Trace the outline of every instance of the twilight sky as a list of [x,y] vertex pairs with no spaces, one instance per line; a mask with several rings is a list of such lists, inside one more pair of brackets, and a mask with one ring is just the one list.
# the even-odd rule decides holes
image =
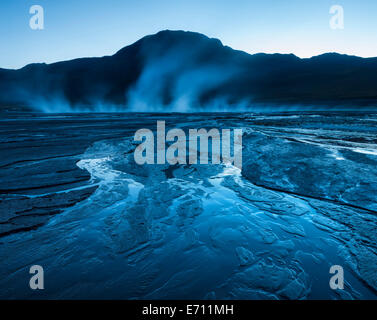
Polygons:
[[[337,52],[366,57],[377,56],[377,0],[371,0],[184,0],[0,0],[0,68],[19,68],[31,62],[53,62],[81,57],[110,55],[148,34],[152,34],[164,29],[196,31],[219,39],[226,45],[251,53],[263,52],[270,53],[293,53],[300,57],[308,57],[326,52]],[[30,16],[29,9],[33,5],[41,5],[44,9],[44,30],[32,30],[29,25]],[[329,23],[331,16],[329,10],[332,5],[341,5],[344,10],[344,29],[331,29]]]

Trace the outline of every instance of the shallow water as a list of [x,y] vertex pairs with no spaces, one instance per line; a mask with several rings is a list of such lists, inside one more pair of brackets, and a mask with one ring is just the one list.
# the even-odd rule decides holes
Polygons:
[[[0,239],[0,298],[62,298],[187,299],[376,299],[377,285],[377,184],[377,114],[342,113],[244,114],[140,114],[26,115],[8,116],[2,120],[1,143],[8,148],[8,162],[2,165],[1,174],[5,182],[0,209],[1,224],[8,230]],[[156,129],[156,120],[166,120],[168,128],[243,128],[243,170],[227,165],[137,165],[133,160],[133,135],[137,128]],[[34,264],[42,265],[45,271],[45,290],[36,292],[29,288],[29,267]],[[331,265],[342,265],[345,273],[345,290],[332,290],[329,285]],[[56,193],[72,194],[72,200],[57,213],[47,214],[55,207],[63,205],[54,198]],[[57,169],[57,161],[47,167],[46,162],[62,158],[77,169]],[[20,188],[25,175],[44,185]],[[89,187],[97,187],[83,198],[72,192]],[[32,230],[11,227],[20,221]],[[44,154],[30,151],[45,144]],[[77,175],[76,170],[88,173],[87,180]],[[33,220],[42,217],[48,217],[34,226]],[[21,198],[29,207],[18,208]],[[48,184],[45,180],[55,180],[63,183]],[[39,200],[38,205],[28,202],[31,198]],[[36,169],[44,166],[47,170],[40,172]],[[60,172],[71,172],[68,178]]]

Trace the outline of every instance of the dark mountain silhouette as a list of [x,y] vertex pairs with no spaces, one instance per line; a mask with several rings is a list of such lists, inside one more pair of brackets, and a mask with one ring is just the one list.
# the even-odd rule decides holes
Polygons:
[[113,55],[99,58],[84,58],[50,64],[30,64],[18,70],[0,69],[0,106],[30,106],[38,109],[40,103],[52,104],[62,101],[71,106],[115,105],[138,110],[139,105],[151,111],[157,106],[161,108],[168,106],[185,106],[190,108],[205,107],[215,101],[231,105],[243,102],[246,106],[253,103],[279,104],[342,105],[377,105],[377,58],[365,58],[329,53],[307,59],[301,59],[292,54],[256,54],[252,55],[224,46],[218,39],[211,39],[201,34],[181,31],[162,31],[154,35],[147,36]]

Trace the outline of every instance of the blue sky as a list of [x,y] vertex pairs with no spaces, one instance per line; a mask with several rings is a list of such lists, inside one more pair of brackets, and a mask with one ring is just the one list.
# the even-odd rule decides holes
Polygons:
[[[53,62],[81,57],[111,55],[121,48],[132,43],[142,37],[166,29],[196,31],[219,39],[225,44],[237,49],[252,53],[262,52],[273,53],[293,53],[301,57],[308,57],[326,52],[337,52],[366,57],[377,56],[377,0],[371,0],[233,0],[67,0],[0,0],[0,68],[19,68],[31,62]],[[45,30],[32,30],[29,26],[29,7],[37,4],[44,8]],[[329,25],[330,15],[329,10],[332,5],[341,5],[344,9],[344,29],[332,30]]]

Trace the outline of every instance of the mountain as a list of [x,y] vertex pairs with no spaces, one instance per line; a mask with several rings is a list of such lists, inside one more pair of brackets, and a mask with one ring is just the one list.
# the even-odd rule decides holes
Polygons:
[[258,103],[276,105],[369,105],[377,106],[377,58],[365,58],[329,53],[306,59],[301,59],[292,54],[256,54],[252,55],[224,46],[218,39],[211,39],[199,33],[166,30],[143,38],[133,44],[122,49],[113,55],[96,58],[84,58],[49,64],[30,64],[18,70],[0,69],[0,106],[24,106],[46,111],[65,111],[78,108],[106,110],[114,107],[138,111],[170,110],[183,111],[199,109],[221,108],[221,106],[240,106],[247,107]]

